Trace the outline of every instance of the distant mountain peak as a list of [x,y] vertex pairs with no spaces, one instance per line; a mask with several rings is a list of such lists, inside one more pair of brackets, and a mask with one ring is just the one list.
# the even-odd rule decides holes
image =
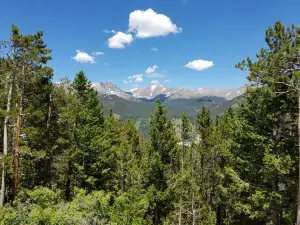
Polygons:
[[113,82],[101,82],[97,83],[93,83],[92,86],[102,95],[115,95],[124,99],[134,101],[139,101],[139,99],[133,96],[131,92],[128,93],[112,83]]
[[111,82],[101,82],[99,83],[94,83],[92,84],[98,91],[101,95],[115,95],[127,100],[138,101],[143,99],[148,101],[156,99],[157,97],[162,98],[165,100],[170,99],[170,100],[175,99],[197,99],[206,96],[213,96],[220,97],[225,99],[230,100],[241,95],[245,92],[245,87],[235,88],[198,88],[193,91],[189,90],[185,88],[167,88],[160,84],[154,84],[150,86],[141,87],[137,87],[129,90],[130,92],[123,90]]

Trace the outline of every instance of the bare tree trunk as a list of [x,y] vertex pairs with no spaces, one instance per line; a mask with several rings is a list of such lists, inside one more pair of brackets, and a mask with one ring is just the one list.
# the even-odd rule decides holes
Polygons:
[[299,225],[300,225],[300,85],[297,86],[299,86],[298,95],[298,155],[299,159],[298,160],[298,168],[299,172],[298,179],[298,194],[297,211],[297,220],[296,224]]
[[183,174],[184,170],[184,161],[185,147],[185,140],[183,140],[182,150],[181,159],[181,174]]
[[5,193],[5,181],[6,177],[5,164],[5,157],[7,156],[8,150],[8,126],[9,114],[11,110],[11,102],[13,89],[15,77],[14,73],[13,73],[11,78],[8,95],[7,100],[7,113],[5,117],[4,124],[4,129],[3,148],[3,158],[4,156],[2,163],[2,175],[1,182],[0,201],[0,207],[4,205]]
[[182,225],[182,205],[180,205],[180,208],[178,221],[178,225]]
[[196,216],[195,201],[194,194],[193,192],[192,199],[192,225],[196,225]]
[[[272,137],[275,141],[275,149],[273,149],[276,158],[280,157],[278,155],[278,151],[277,142],[278,142],[281,131],[280,130],[280,125],[282,124],[282,120],[280,118],[278,121],[278,125],[275,125],[273,128],[273,137]],[[271,218],[272,224],[277,225],[281,224],[280,223],[281,218],[280,207],[277,205],[276,205],[271,208]],[[278,193],[279,189],[279,180],[277,172],[276,171],[272,180],[272,186],[273,192],[274,192]]]
[[47,130],[48,130],[50,126],[52,111],[52,94],[50,94],[49,97],[49,106],[48,111],[47,126],[46,124]]
[[[181,161],[181,176],[183,176],[184,168],[184,161],[185,145],[185,140],[182,140],[183,145],[182,143]],[[181,193],[180,202],[180,207],[179,212],[178,225],[181,225],[182,223],[182,195]]]
[[194,208],[192,212],[193,216],[192,225],[196,225],[196,211]]
[[19,103],[18,108],[19,106],[19,111],[17,117],[16,127],[15,132],[15,144],[13,150],[13,172],[12,191],[12,200],[13,202],[17,194],[17,190],[19,182],[19,172],[20,168],[19,164],[20,146],[20,139],[21,131],[22,119],[24,103],[25,75],[24,67],[23,65],[22,72],[21,90],[21,94]]

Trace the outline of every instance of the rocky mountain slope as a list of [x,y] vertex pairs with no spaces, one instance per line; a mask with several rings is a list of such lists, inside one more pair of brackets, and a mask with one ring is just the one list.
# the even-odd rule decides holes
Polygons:
[[138,101],[140,100],[131,93],[132,92],[127,92],[123,90],[117,86],[110,82],[100,82],[98,83],[92,83],[92,86],[101,94],[99,95],[109,96],[114,95],[126,100],[134,101]]

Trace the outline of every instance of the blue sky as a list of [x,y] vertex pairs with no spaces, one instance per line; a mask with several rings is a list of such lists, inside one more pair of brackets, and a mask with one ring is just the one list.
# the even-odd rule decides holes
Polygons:
[[299,0],[255,0],[251,1],[235,0],[93,0],[50,0],[16,0],[1,2],[0,17],[0,40],[9,39],[11,24],[17,25],[23,34],[33,33],[39,30],[43,30],[46,44],[53,50],[52,55],[53,59],[50,64],[54,69],[54,82],[67,75],[71,80],[75,73],[82,69],[93,82],[110,81],[126,90],[138,86],[146,86],[157,82],[170,87],[183,87],[191,89],[202,87],[237,87],[246,83],[246,75],[233,67],[248,56],[253,57],[264,45],[264,31],[276,21],[280,20],[286,25],[294,24],[299,25]]

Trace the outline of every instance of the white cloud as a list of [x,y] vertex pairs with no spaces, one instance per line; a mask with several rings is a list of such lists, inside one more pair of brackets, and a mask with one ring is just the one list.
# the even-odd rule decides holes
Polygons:
[[142,82],[143,80],[143,75],[142,74],[138,74],[136,75],[128,76],[128,80],[125,82],[124,80],[124,83],[138,82]]
[[150,73],[156,72],[154,71],[159,67],[155,65],[152,67],[147,68],[147,70],[145,72],[149,74]]
[[143,80],[144,79],[140,77],[136,79],[135,82],[142,82]]
[[103,55],[105,54],[102,52],[92,52],[92,55],[96,56]]
[[151,84],[159,84],[161,83],[157,80],[153,80],[152,79]]
[[188,63],[188,64],[185,65],[186,68],[188,68],[200,71],[207,69],[213,66],[215,64],[211,61],[210,61],[198,59]]
[[173,24],[170,18],[163,14],[159,14],[155,12],[151,9],[149,9],[145,11],[140,10],[136,10],[130,13],[129,18],[129,27],[128,31],[131,32],[136,32],[136,37],[139,38],[145,38],[161,36],[166,36],[171,33],[179,33],[183,30],[175,24]]
[[158,51],[158,49],[154,47],[152,47],[151,50],[154,51]]
[[77,52],[76,56],[72,57],[72,60],[73,58],[76,62],[83,63],[92,63],[90,64],[96,63],[95,61],[95,57],[92,56],[85,52],[78,50],[75,51]]
[[106,63],[103,64],[107,66],[110,64],[106,62]]
[[128,79],[131,80],[138,78],[140,78],[144,75],[141,74],[136,75],[128,76]]
[[126,34],[122,32],[117,32],[114,36],[108,39],[108,44],[110,48],[116,48],[118,49],[125,48],[126,45],[130,44],[133,40],[133,38],[131,34]]
[[164,83],[166,83],[170,82],[170,80],[165,80]]
[[147,74],[146,76],[149,78],[162,78],[167,76],[161,73],[154,72],[154,73]]
[[116,31],[114,30],[104,30],[102,31],[108,34],[112,33],[115,34],[116,34]]

